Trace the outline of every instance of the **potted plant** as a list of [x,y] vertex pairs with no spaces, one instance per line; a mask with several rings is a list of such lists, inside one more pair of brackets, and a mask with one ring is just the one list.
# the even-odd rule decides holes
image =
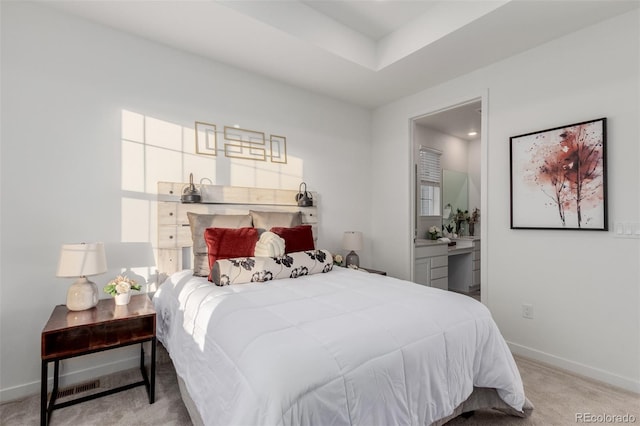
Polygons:
[[129,303],[131,294],[131,290],[135,290],[139,291],[141,288],[139,284],[138,285],[136,281],[125,276],[119,275],[113,280],[108,283],[104,288],[104,292],[113,296],[114,296],[116,305],[125,305]]
[[446,225],[443,225],[443,233],[446,229],[446,233],[444,235],[447,237],[452,237],[453,235],[454,229],[454,225],[450,223]]

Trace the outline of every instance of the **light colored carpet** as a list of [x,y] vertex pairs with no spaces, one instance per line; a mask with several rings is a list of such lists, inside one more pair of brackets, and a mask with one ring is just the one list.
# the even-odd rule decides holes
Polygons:
[[[469,418],[459,417],[449,422],[447,426],[462,425],[520,425],[561,426],[590,422],[577,420],[576,416],[583,413],[595,416],[633,416],[636,424],[640,424],[640,395],[619,389],[546,366],[524,358],[516,357],[525,388],[526,395],[535,407],[530,417],[523,419],[511,417],[492,410],[477,411]],[[150,406],[144,386],[54,411],[51,420],[51,425],[141,425],[191,425],[190,419],[180,397],[175,372],[164,349],[159,345],[156,382],[156,402]],[[0,405],[0,424],[8,426],[39,425],[40,395],[36,395]],[[135,369],[100,378],[102,387],[107,388],[120,384],[138,380],[139,371]],[[592,422],[590,423],[611,424],[616,422]],[[84,395],[78,394],[72,398]]]
[[[92,425],[99,426],[129,426],[192,425],[189,416],[180,397],[175,371],[166,351],[162,345],[157,345],[155,403],[149,404],[148,395],[143,385],[129,390],[53,411],[50,426],[88,426]],[[0,426],[27,426],[40,424],[40,394],[19,400],[3,403],[0,407]],[[107,376],[100,377],[100,388],[59,399],[56,402],[62,402],[140,380],[141,376],[138,367]]]
[[627,423],[640,424],[640,395],[585,378],[521,357],[515,357],[523,382],[526,396],[535,407],[530,417],[522,419],[507,416],[493,410],[479,410],[467,419],[459,417],[447,423],[447,426],[456,425],[464,425],[468,426],[483,425],[561,426],[585,423],[605,424],[624,423],[621,421],[616,422],[596,421],[578,421],[577,416],[582,414],[584,420],[587,415],[598,416],[628,415],[633,417],[636,421]]

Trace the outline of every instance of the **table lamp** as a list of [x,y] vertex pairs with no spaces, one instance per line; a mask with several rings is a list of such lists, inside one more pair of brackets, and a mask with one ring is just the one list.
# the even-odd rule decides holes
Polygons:
[[363,245],[363,241],[362,232],[356,231],[346,231],[343,236],[343,248],[350,251],[346,257],[345,265],[348,267],[352,265],[358,267],[359,267],[359,258],[355,251],[361,250]]
[[67,295],[67,308],[72,311],[79,311],[88,309],[94,307],[98,302],[98,290],[96,284],[88,280],[87,276],[97,275],[107,271],[106,257],[103,243],[83,243],[79,244],[64,244],[61,248],[57,272],[57,277],[79,277],[69,288]]

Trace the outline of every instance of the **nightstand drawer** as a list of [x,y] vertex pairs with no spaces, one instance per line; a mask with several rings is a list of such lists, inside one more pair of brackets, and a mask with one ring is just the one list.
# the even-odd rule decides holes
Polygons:
[[153,338],[155,334],[155,316],[131,318],[120,321],[115,321],[88,326],[69,328],[42,335],[42,359],[48,359],[66,357],[81,353],[95,352],[112,347],[138,343]]

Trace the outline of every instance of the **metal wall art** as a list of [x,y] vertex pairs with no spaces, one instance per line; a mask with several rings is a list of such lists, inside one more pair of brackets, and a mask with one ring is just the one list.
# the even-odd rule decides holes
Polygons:
[[516,136],[510,137],[511,201],[511,229],[520,229],[607,230],[606,121],[606,117],[594,120]]
[[269,135],[269,147],[266,143],[266,137],[264,132],[255,131],[228,126],[224,126],[224,132],[218,132],[216,125],[208,123],[201,122],[195,121],[196,154],[215,156],[217,155],[217,137],[220,133],[225,142],[222,148],[226,157],[260,161],[267,161],[267,159],[274,163],[287,164],[286,137],[275,135]]
[[216,125],[202,122],[195,121],[196,154],[216,156],[217,154],[217,144]]

